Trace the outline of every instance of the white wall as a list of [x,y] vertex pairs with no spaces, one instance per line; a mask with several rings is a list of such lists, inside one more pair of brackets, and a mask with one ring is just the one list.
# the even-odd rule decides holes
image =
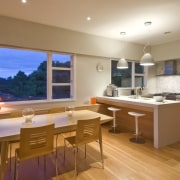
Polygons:
[[[124,54],[126,58],[132,60],[139,60],[142,55],[143,46],[137,44],[131,43],[127,43],[115,40],[105,38],[72,31],[67,30],[55,27],[48,26],[40,24],[33,23],[1,16],[0,17],[0,45],[4,45],[11,46],[28,48],[46,50],[50,50],[62,52],[75,53],[77,58],[76,59],[76,100],[73,102],[60,102],[36,104],[32,105],[36,108],[44,108],[48,106],[53,106],[71,104],[83,104],[88,103],[90,97],[102,95],[106,87],[110,82],[110,58],[121,58]],[[180,41],[169,43],[164,45],[152,46],[152,53],[156,61],[175,58],[180,58]],[[165,87],[165,81],[161,79],[161,80],[156,81],[154,69],[150,67],[149,70],[150,74],[148,78],[148,90],[151,92],[155,92],[159,89]],[[100,62],[104,67],[104,72],[96,72],[96,65]],[[179,78],[175,78],[171,78],[173,87],[178,80],[179,83]],[[18,106],[9,105],[12,107],[16,107]],[[20,104],[19,108],[23,107]],[[179,88],[177,85],[177,91]]]
[[[15,108],[17,109],[21,109],[25,107],[32,107],[36,109],[42,109],[50,107],[62,106],[65,105],[65,106],[72,105],[77,105],[89,104],[90,102],[90,98],[94,96],[102,96],[106,88],[106,87],[110,82],[110,72],[111,74],[110,59],[108,58],[98,57],[83,55],[76,55],[75,72],[75,82],[75,92],[76,98],[74,101],[60,102],[62,101],[56,102],[51,103],[53,102],[40,103],[36,102],[35,104],[31,105],[27,104],[29,103],[24,104],[20,104],[16,105],[12,104],[8,105],[3,105],[3,109],[0,111],[4,110],[5,111],[10,110]],[[96,69],[96,67],[99,62],[103,65],[104,69],[103,71],[99,72]]]
[[[77,58],[76,66],[78,70],[76,72],[76,90],[78,103],[83,104],[89,103],[89,101],[90,97],[95,96],[102,96],[105,90],[107,85],[110,83],[111,79],[110,75],[111,73],[110,60],[111,59],[107,58],[94,57],[82,55],[78,55]],[[96,69],[96,67],[98,63],[100,63],[103,65],[104,69],[103,71],[99,72]]]
[[156,93],[157,90],[155,89],[157,89],[156,84],[156,75],[155,77],[156,71],[156,66],[151,66],[149,67],[148,68],[148,74],[147,85],[146,94],[152,94]]
[[[149,67],[150,71],[148,79],[148,91],[152,93],[171,92],[173,92],[180,93],[180,75],[174,76],[156,76],[156,72],[155,70],[156,66],[152,67]],[[157,45],[152,47],[151,50],[153,56],[156,62],[157,61],[161,61],[173,59],[179,59],[180,57],[180,40],[172,42],[171,42],[164,44]]]
[[174,59],[179,59],[180,57],[180,40],[172,42],[171,42],[164,44],[157,45],[152,47],[151,51],[153,56],[156,62],[157,61],[167,60]]
[[154,94],[155,93],[169,92],[176,93],[180,93],[180,75],[174,75],[156,76],[156,66],[152,66],[154,67],[149,67],[149,71],[147,87],[147,91],[146,93]]
[[23,47],[36,49],[51,50],[56,51],[73,53],[87,55],[105,57],[109,57],[120,58],[124,54],[127,59],[136,60],[140,59],[142,55],[143,46],[141,45],[130,43],[124,43],[120,41],[91,35],[83,33],[67,30],[60,28],[29,22],[10,18],[6,17],[0,16],[0,44],[10,45]]
[[[60,102],[36,103],[30,106],[36,108],[45,108],[51,106],[65,105],[72,104],[80,105],[85,104],[89,102],[90,97],[103,95],[104,91],[106,87],[110,82],[110,57],[116,58],[121,56],[122,48],[126,48],[125,54],[128,58],[133,60],[137,59],[141,56],[143,47],[139,45],[127,43],[123,43],[119,41],[85,34],[66,30],[54,27],[47,26],[30,22],[27,22],[5,17],[0,16],[0,44],[4,45],[36,49],[47,50],[51,50],[55,51],[64,52],[74,53],[76,56],[76,63],[75,67],[76,77],[76,100],[71,102]],[[4,104],[9,108],[21,108],[25,106],[29,106],[28,104],[18,105],[14,105],[12,104],[8,105]],[[100,72],[96,71],[96,64],[101,63],[104,67],[104,71]]]

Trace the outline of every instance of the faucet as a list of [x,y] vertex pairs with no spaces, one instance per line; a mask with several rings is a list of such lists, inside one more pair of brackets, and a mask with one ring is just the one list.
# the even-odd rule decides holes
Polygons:
[[142,92],[143,88],[141,87],[136,87],[136,99],[140,98],[138,97],[142,95]]

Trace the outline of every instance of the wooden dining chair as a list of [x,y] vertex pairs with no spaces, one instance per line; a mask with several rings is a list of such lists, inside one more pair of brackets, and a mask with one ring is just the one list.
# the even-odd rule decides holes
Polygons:
[[35,110],[35,115],[39,115],[48,114],[49,113],[49,109],[37,109],[39,110]]
[[[49,112],[50,114],[57,113],[65,112],[65,107],[53,107],[49,109]],[[58,156],[58,139],[60,134],[59,133],[55,135],[56,143],[56,156]]]
[[[19,140],[11,140],[13,141],[9,141],[9,152],[10,154],[9,155],[10,159],[9,157],[10,161],[10,169],[11,171],[11,166],[12,154],[12,150],[13,144],[18,143],[19,143]],[[22,110],[13,110],[15,111],[11,111],[9,117],[10,115],[10,118],[22,117]]]
[[78,174],[77,167],[77,150],[78,146],[84,144],[85,146],[85,159],[86,157],[86,144],[91,143],[89,142],[97,141],[99,142],[101,158],[102,166],[103,169],[104,167],[103,153],[102,144],[102,138],[100,121],[100,117],[96,118],[83,120],[78,120],[77,122],[76,135],[67,137],[64,138],[64,162],[65,160],[65,155],[68,144],[72,145],[73,149],[74,147],[75,159],[75,171],[76,175]]
[[[17,166],[20,161],[28,159],[35,157],[39,157],[54,152],[54,124],[51,124],[47,125],[38,127],[22,128],[20,130],[20,142],[19,149],[18,147],[15,151],[15,164],[14,179],[17,179],[18,177],[18,173]],[[56,163],[56,178],[58,173],[57,166],[57,158],[55,158]],[[46,166],[45,162],[44,165],[44,171],[46,167]]]
[[56,113],[65,112],[65,107],[53,107],[49,109],[49,113]]

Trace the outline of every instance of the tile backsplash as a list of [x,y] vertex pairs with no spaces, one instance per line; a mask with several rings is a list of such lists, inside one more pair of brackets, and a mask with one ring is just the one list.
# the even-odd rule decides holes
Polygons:
[[158,93],[165,92],[180,93],[180,76],[178,75],[173,75],[171,76],[160,76],[156,77],[156,92]]
[[[155,76],[149,79],[148,80],[148,87],[143,90],[143,94],[145,95],[148,94],[152,94],[165,92],[174,93],[180,93],[180,75],[170,75],[166,76]],[[130,89],[118,89],[119,91],[119,95],[130,95]]]

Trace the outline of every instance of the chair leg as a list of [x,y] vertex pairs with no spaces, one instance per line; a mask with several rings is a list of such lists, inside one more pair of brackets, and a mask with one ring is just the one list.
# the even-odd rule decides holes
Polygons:
[[85,160],[86,158],[86,143],[85,145]]
[[78,175],[77,166],[77,147],[74,147],[74,151],[75,161],[74,159],[75,163],[75,174]]
[[44,172],[46,172],[46,155],[44,155]]
[[10,172],[11,170],[11,166],[12,154],[12,144],[10,142]]
[[103,154],[102,141],[99,141],[100,149],[101,157],[102,167],[104,170],[104,161]]
[[14,172],[14,180],[18,179],[18,175],[17,164],[17,153],[15,151],[15,159]]
[[55,158],[55,164],[56,168],[55,166],[56,170],[56,179],[58,175],[58,173],[57,160],[57,155]]
[[57,158],[57,153],[58,141],[58,137],[59,135],[57,133],[56,138],[56,156]]
[[65,164],[65,159],[66,147],[66,143],[64,138],[64,162]]
[[138,125],[138,117],[135,117],[135,123],[136,133],[135,131],[136,138],[136,142],[138,139],[139,132]]
[[39,159],[39,155],[38,157],[38,168],[39,166],[40,162]]

